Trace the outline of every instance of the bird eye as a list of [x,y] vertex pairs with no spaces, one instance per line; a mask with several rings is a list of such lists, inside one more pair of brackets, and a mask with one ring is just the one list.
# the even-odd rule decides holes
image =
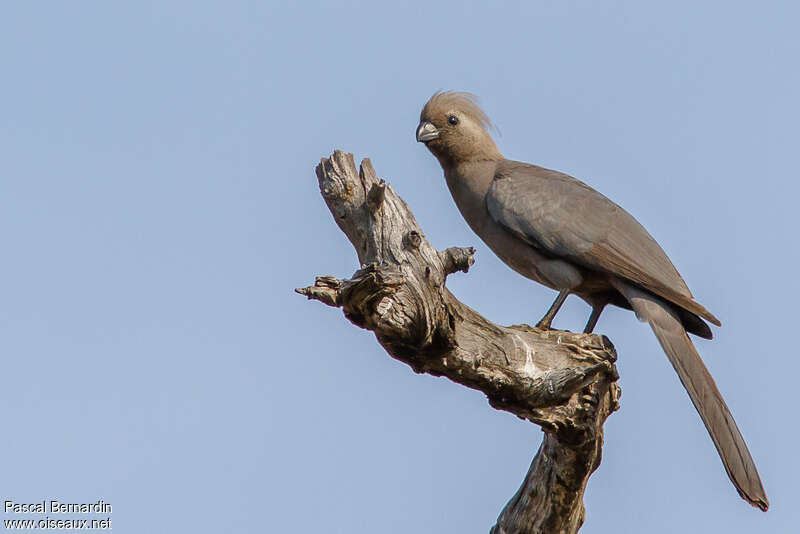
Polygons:
[[457,117],[451,115],[451,116],[448,117],[448,122],[449,124],[454,126],[458,124],[458,122],[459,122]]

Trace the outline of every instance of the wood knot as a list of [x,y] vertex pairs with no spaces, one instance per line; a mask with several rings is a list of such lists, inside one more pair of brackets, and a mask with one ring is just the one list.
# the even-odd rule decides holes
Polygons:
[[412,230],[407,233],[404,238],[404,244],[406,248],[413,249],[418,249],[421,243],[422,237],[416,230]]

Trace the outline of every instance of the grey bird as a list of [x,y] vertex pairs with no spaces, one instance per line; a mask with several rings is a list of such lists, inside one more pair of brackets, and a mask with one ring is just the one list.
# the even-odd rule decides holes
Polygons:
[[563,173],[504,158],[488,132],[490,121],[470,93],[438,92],[423,107],[415,139],[425,145],[439,161],[454,201],[471,228],[500,259],[521,275],[560,292],[537,327],[550,328],[551,322],[568,295],[577,294],[593,308],[584,332],[592,332],[604,307],[609,304],[633,310],[640,320],[648,322],[697,409],[715,445],[729,477],[743,499],[764,511],[770,506],[755,465],[744,440],[720,392],[688,336],[687,332],[709,339],[713,336],[706,320],[720,327],[720,321],[694,299],[692,293],[661,247],[630,214],[591,187]]

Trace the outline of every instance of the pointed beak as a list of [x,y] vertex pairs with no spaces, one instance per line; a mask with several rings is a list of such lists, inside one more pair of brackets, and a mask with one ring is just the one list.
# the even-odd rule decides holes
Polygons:
[[426,121],[422,121],[418,126],[416,132],[416,140],[423,143],[439,138],[439,132],[435,126],[431,123]]

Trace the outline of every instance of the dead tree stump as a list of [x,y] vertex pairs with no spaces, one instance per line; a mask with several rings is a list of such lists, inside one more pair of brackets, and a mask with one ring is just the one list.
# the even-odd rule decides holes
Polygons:
[[485,393],[492,407],[509,412],[541,426],[546,434],[521,486],[503,510],[490,534],[577,533],[585,518],[583,496],[590,475],[600,465],[605,419],[618,408],[619,392],[615,348],[605,336],[539,329],[525,325],[501,326],[492,323],[454,297],[445,286],[446,276],[457,271],[467,272],[474,260],[472,248],[451,248],[438,252],[427,240],[406,203],[383,180],[379,180],[368,158],[357,169],[352,154],[335,151],[331,158],[322,159],[316,170],[320,191],[338,226],[356,249],[360,267],[349,280],[326,276],[317,277],[315,285],[295,290],[302,295],[342,309],[346,317],[357,326],[373,331],[378,341],[391,356],[410,365],[415,372],[440,376]]

